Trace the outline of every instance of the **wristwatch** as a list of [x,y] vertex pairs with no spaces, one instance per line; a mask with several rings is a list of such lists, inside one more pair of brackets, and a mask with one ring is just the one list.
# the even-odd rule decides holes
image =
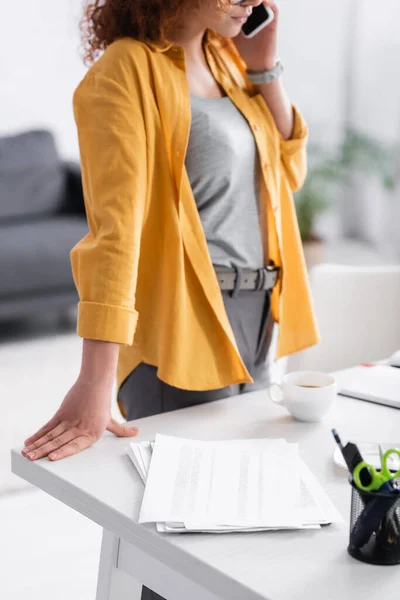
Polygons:
[[278,59],[274,68],[270,70],[260,71],[252,71],[246,70],[246,75],[249,82],[257,85],[264,84],[268,84],[272,82],[280,77],[284,70],[283,63]]

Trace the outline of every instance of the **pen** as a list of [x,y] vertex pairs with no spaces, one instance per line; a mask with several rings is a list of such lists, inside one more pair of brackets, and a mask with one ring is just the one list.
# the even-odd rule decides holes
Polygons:
[[[387,507],[386,503],[379,503],[379,499],[370,497],[364,494],[359,497],[364,505],[364,509],[358,517],[350,536],[350,544],[355,548],[360,548],[367,543],[376,526],[378,526],[386,512]],[[363,458],[358,448],[355,444],[349,442],[344,447],[336,429],[332,429],[333,436],[340,449],[349,471],[353,480],[353,472],[357,465],[363,462]],[[373,480],[367,468],[360,471],[360,480],[363,485],[369,485]]]
[[[339,436],[336,429],[332,429],[332,433],[334,438],[340,449],[349,471],[352,477],[355,467],[362,462],[363,462],[363,458],[358,448],[355,444],[348,442],[344,447]],[[367,486],[371,483],[372,479],[369,470],[366,468],[361,470],[360,475],[360,480],[363,485]]]

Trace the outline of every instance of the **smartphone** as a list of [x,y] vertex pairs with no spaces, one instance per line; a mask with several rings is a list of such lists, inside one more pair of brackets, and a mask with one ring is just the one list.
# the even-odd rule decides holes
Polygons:
[[263,4],[253,8],[252,13],[242,27],[243,35],[247,38],[252,38],[260,31],[274,20],[274,12]]

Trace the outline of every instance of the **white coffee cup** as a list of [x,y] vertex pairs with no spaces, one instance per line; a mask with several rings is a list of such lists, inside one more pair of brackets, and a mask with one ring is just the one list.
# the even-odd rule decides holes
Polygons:
[[268,390],[271,400],[277,404],[284,406],[291,413],[295,419],[302,421],[313,422],[318,421],[329,412],[335,400],[337,393],[337,381],[330,375],[322,372],[314,371],[297,371],[285,375],[281,385],[277,384],[272,384]]

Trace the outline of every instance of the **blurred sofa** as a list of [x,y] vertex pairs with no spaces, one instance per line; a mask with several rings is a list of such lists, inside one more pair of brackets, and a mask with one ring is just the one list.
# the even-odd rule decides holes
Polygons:
[[53,135],[46,130],[37,130],[0,138],[0,320],[14,319],[50,310],[68,308],[78,301],[71,270],[69,254],[72,247],[87,233],[87,229],[79,165],[62,161],[59,157]]

